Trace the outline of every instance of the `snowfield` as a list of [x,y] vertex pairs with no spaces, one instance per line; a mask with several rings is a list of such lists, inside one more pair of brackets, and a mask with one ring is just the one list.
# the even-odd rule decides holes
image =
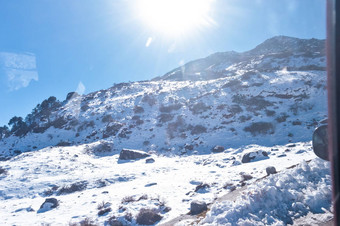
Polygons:
[[[0,217],[4,225],[37,225],[42,223],[56,225],[66,225],[71,222],[78,222],[89,217],[101,226],[113,215],[128,225],[134,225],[136,216],[141,208],[153,208],[160,212],[163,218],[159,223],[164,223],[190,211],[190,201],[199,200],[209,203],[231,191],[246,186],[235,202],[225,200],[214,203],[206,218],[200,223],[208,225],[219,225],[251,223],[253,225],[265,225],[275,223],[286,224],[310,212],[317,213],[331,211],[331,188],[329,164],[316,158],[312,151],[310,141],[283,146],[266,147],[255,145],[247,146],[237,149],[228,149],[221,153],[198,155],[169,157],[153,155],[154,163],[146,163],[145,159],[124,161],[118,159],[119,153],[102,153],[101,157],[88,152],[89,145],[84,145],[69,147],[51,147],[18,156],[1,163],[1,167],[7,169],[8,175],[0,179],[1,190]],[[59,207],[39,213],[40,205],[48,198],[55,197],[59,202]],[[266,158],[256,158],[248,163],[242,163],[243,156],[247,153],[255,153],[263,150],[267,154]],[[77,191],[69,193],[58,192],[64,186],[69,186],[77,182],[85,186]],[[98,206],[103,202],[112,209],[103,216],[98,216]],[[266,177],[266,170],[267,166],[274,166],[279,173]],[[132,218],[131,223],[124,218],[131,214]],[[207,184],[201,189],[196,190],[200,184]],[[164,212],[165,207],[171,208],[169,212]],[[248,181],[241,175],[249,175]]]

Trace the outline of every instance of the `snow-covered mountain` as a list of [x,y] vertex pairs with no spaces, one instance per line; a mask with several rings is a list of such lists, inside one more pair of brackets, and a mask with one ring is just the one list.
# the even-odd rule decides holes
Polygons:
[[325,41],[323,40],[312,39],[308,40],[282,36],[278,36],[267,40],[250,51],[239,53],[232,51],[213,54],[205,58],[196,60],[188,63],[163,75],[152,80],[156,81],[163,80],[178,81],[189,80],[194,81],[207,80],[228,77],[235,75],[235,73],[245,70],[249,70],[251,72],[272,72],[280,70],[299,71],[326,71],[325,58]]
[[[37,106],[25,119],[14,117],[9,122],[10,129],[5,126],[0,128],[0,225],[131,225],[146,224],[183,225],[287,225],[311,215],[315,223],[326,222],[332,218],[331,191],[331,181],[329,163],[317,158],[312,151],[311,140],[313,131],[327,115],[325,40],[312,39],[307,40],[281,36],[266,41],[249,51],[242,53],[232,52],[216,53],[205,58],[190,62],[150,81],[117,84],[110,88],[84,95],[71,91],[62,102],[51,96]],[[127,160],[122,157],[125,149],[139,149],[133,153],[148,159]],[[192,205],[202,204],[209,204],[201,214],[195,216]]]
[[248,52],[240,53],[233,52],[217,53],[200,60],[193,61],[185,65],[151,81],[125,83],[117,84],[110,88],[85,95],[79,95],[73,92],[68,94],[66,100],[60,102],[53,97],[48,98],[39,105],[23,121],[15,117],[11,124],[13,130],[3,132],[0,142],[0,155],[5,158],[14,154],[57,145],[64,146],[94,142],[103,139],[112,141],[116,150],[119,151],[123,148],[131,148],[170,154],[190,153],[196,150],[200,153],[208,153],[215,145],[221,145],[227,148],[251,144],[272,145],[311,140],[312,132],[321,120],[326,117],[326,90],[325,53],[324,40],[305,40],[282,36],[278,36],[268,40]]

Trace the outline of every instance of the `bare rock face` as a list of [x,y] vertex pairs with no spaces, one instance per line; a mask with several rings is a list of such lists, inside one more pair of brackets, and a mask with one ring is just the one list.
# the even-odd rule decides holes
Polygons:
[[120,153],[119,159],[122,160],[132,160],[144,158],[149,157],[150,155],[142,151],[129,149],[122,149],[122,151]]
[[202,212],[207,210],[207,204],[205,202],[201,201],[192,201],[191,203],[190,212],[192,215],[196,215],[202,213]]

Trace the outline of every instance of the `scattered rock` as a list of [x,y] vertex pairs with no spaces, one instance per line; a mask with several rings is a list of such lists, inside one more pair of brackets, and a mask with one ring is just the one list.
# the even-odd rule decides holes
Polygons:
[[145,187],[150,187],[158,184],[154,182],[155,183],[150,183],[145,185]]
[[236,186],[235,186],[231,183],[226,183],[223,187],[223,189],[226,189],[232,191],[236,190]]
[[187,150],[192,151],[194,148],[195,147],[191,144],[185,144],[184,148]]
[[202,212],[207,210],[207,204],[203,201],[192,201],[190,205],[190,212],[192,215],[196,215],[202,213]]
[[271,166],[270,166],[266,168],[266,171],[267,175],[274,174],[278,173],[277,172],[275,167]]
[[200,183],[202,184],[197,185],[195,189],[195,192],[201,193],[206,192],[206,189],[210,188],[210,185],[205,183]]
[[303,150],[300,150],[295,153],[297,154],[301,154],[307,151]]
[[148,163],[154,163],[156,161],[152,158],[148,158],[148,160],[147,158],[145,162]]
[[243,174],[241,175],[242,177],[242,181],[245,181],[250,180],[254,177],[248,174]]
[[136,222],[141,225],[154,225],[154,224],[162,219],[162,216],[158,214],[156,210],[150,209],[146,209],[142,208],[139,212],[136,218]]
[[112,211],[113,210],[109,207],[107,208],[102,209],[98,212],[98,216],[102,216]]
[[289,144],[285,146],[292,148],[290,147],[296,147],[296,144]]
[[251,156],[252,153],[248,153],[244,155],[243,156],[241,162],[243,163],[247,163],[251,162],[251,160],[255,159],[256,156]]
[[170,212],[171,211],[171,207],[168,207],[166,205],[162,211],[164,213]]
[[268,157],[268,153],[265,151],[252,151],[254,152],[250,152],[243,155],[241,162],[244,163],[248,163],[252,161],[257,161],[266,159],[270,158]]
[[45,212],[57,207],[59,204],[58,200],[54,198],[49,198],[45,199],[45,202],[41,205],[39,211],[38,209],[38,213],[40,213]]
[[113,220],[109,219],[108,224],[108,225],[113,226],[123,226],[123,223],[116,219],[111,219]]
[[122,149],[122,151],[120,153],[119,159],[122,160],[133,160],[143,158],[149,157],[150,155],[142,151],[129,149]]
[[286,149],[285,152],[290,152],[291,150],[290,149]]
[[224,151],[226,149],[222,146],[216,145],[218,146],[215,146],[212,150],[213,153],[220,153]]
[[281,154],[276,157],[282,158],[280,157],[286,157],[288,155],[285,154]]

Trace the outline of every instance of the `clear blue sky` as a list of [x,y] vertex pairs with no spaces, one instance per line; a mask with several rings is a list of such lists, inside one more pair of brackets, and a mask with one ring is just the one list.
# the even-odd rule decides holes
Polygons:
[[[193,29],[179,37],[166,35],[150,27],[136,15],[137,0],[0,0],[0,126],[8,123],[9,119],[14,116],[24,117],[39,103],[50,96],[54,96],[63,101],[69,91],[75,91],[78,87],[86,93],[111,87],[114,83],[145,80],[164,74],[184,62],[204,57],[212,53],[232,50],[239,51],[249,50],[272,36],[284,35],[302,38],[325,38],[326,28],[326,19],[325,0],[211,0],[209,15],[213,22],[211,25]],[[176,11],[172,14],[176,18]]]

